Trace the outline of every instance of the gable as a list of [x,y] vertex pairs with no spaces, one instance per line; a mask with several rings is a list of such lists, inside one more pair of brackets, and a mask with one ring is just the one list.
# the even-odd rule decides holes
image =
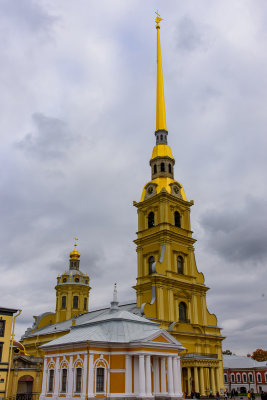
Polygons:
[[165,336],[160,335],[151,340],[154,342],[169,343],[171,342],[164,337]]

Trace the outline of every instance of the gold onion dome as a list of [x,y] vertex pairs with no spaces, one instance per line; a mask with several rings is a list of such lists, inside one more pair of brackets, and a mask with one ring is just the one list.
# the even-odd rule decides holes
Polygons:
[[76,250],[77,245],[76,241],[79,239],[75,238],[74,250],[71,252],[70,253],[70,259],[75,260],[79,260],[80,256],[80,254],[77,250],[77,248]]

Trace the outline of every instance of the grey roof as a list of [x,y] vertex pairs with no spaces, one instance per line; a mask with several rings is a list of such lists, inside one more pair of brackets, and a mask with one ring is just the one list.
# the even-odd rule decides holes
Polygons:
[[110,310],[107,314],[99,316],[81,325],[73,327],[69,333],[42,346],[42,348],[73,343],[79,343],[87,341],[111,343],[126,343],[147,341],[152,337],[163,334],[167,335],[170,340],[170,345],[177,347],[175,348],[184,349],[180,342],[179,342],[164,330],[159,328],[159,324],[148,320],[142,317],[135,315],[128,311],[122,310]]
[[[60,332],[69,331],[72,326],[72,319],[70,319],[59,323],[48,325],[34,331],[30,328],[28,328],[24,335],[23,334],[22,339],[26,337],[31,337],[44,335],[51,334],[56,332]],[[109,313],[110,306],[90,311],[75,318],[76,326],[86,323],[91,320],[97,317],[103,316]],[[141,315],[140,309],[136,307],[136,302],[131,302],[133,303],[120,304],[119,307],[120,310],[126,310],[132,313],[137,315]],[[49,314],[48,312],[44,315]]]
[[259,362],[249,357],[244,356],[232,355],[223,355],[223,364],[224,368],[251,368],[266,367],[267,365],[267,361]]

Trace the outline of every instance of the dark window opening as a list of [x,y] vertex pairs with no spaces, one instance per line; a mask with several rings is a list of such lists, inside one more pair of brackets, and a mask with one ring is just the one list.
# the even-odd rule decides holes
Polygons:
[[84,298],[84,310],[87,310],[87,298]]
[[78,307],[78,296],[73,296],[73,308],[77,309]]
[[243,374],[243,382],[246,383],[247,383],[247,378],[246,374]]
[[148,228],[154,227],[155,225],[154,217],[154,213],[152,212],[151,211],[148,215]]
[[76,371],[76,387],[75,389],[76,393],[81,393],[82,379],[82,368],[77,368]]
[[53,392],[54,376],[54,371],[52,368],[49,372],[49,379],[48,392],[52,393]]
[[61,308],[64,309],[66,308],[66,296],[62,296],[62,304]]
[[172,173],[172,169],[171,164],[168,164],[169,173]]
[[102,368],[97,368],[96,381],[96,391],[97,393],[104,392],[104,368],[100,367]]
[[155,261],[154,257],[152,256],[150,256],[148,260],[149,270],[149,274],[152,274],[153,272],[152,268],[153,264]]
[[62,393],[66,393],[67,387],[67,369],[63,369],[62,372],[62,380],[61,391]]
[[0,343],[0,363],[2,361],[2,357],[3,347],[3,343]]
[[181,220],[180,213],[177,211],[175,211],[174,214],[174,223],[176,227],[181,227]]
[[160,164],[161,168],[161,172],[165,172],[165,164],[163,163]]
[[178,256],[177,259],[177,270],[178,274],[184,274],[184,262],[182,257],[180,256]]
[[67,278],[63,278],[63,281],[64,283],[67,282]]
[[179,321],[184,322],[188,321],[187,320],[186,315],[186,310],[187,312],[186,308],[187,308],[185,303],[184,302],[180,302],[179,307]]
[[5,331],[5,325],[6,321],[4,320],[0,320],[0,337],[4,337]]
[[155,163],[154,168],[154,174],[158,173],[157,172],[157,165]]
[[79,278],[75,278],[75,282],[79,282]]

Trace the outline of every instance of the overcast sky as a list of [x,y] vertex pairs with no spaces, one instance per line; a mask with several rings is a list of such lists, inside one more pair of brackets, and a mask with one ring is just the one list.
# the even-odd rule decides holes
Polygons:
[[197,243],[195,247],[198,269],[204,273],[206,285],[211,288],[207,295],[208,309],[217,315],[225,340],[223,347],[239,354],[246,354],[259,347],[267,349],[267,305],[266,272],[267,250],[267,156],[267,0],[188,0],[184,1],[98,0],[0,0],[0,132],[1,136],[0,159],[0,210],[1,228],[0,297],[2,306],[22,308],[23,312],[17,323],[17,339],[33,321],[32,316],[55,310],[55,292],[56,276],[66,270],[75,235],[79,238],[78,249],[81,253],[81,270],[88,273],[91,279],[90,308],[110,304],[113,282],[118,282],[118,296],[120,301],[134,300],[137,269],[135,246],[132,241],[136,238],[137,215],[131,201],[140,199],[142,188],[150,179],[149,161],[154,144],[155,116],[156,49],[155,11],[158,7],[162,17],[161,36],[167,123],[170,144],[176,161],[175,178],[183,184],[188,199],[196,201],[191,213],[191,223]]

